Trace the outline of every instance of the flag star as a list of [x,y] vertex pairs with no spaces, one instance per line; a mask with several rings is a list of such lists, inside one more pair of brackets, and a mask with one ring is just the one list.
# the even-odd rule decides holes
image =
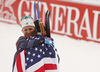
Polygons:
[[37,39],[36,37],[35,39]]
[[26,59],[27,60],[29,60],[28,56]]
[[44,44],[41,45],[44,46]]
[[25,23],[28,24],[28,23],[29,22]]
[[49,45],[48,45],[49,47],[51,46]]
[[52,53],[53,52],[49,52],[50,56]]
[[40,52],[42,52],[42,49],[40,49]]
[[36,57],[40,58],[42,56],[39,55]]
[[34,38],[33,36],[32,39]]
[[28,56],[29,55],[32,53],[28,52]]
[[38,41],[40,38],[37,38]]
[[33,62],[33,59],[29,60],[32,62]]
[[29,48],[32,49],[32,48],[33,47]]
[[42,53],[45,55],[45,52]]
[[29,39],[28,37],[27,40]]
[[35,56],[35,53],[33,53],[33,56]]
[[44,49],[49,50],[47,48]]
[[27,63],[25,63],[25,66],[27,66]]
[[35,51],[39,50],[37,49],[39,48],[35,48]]

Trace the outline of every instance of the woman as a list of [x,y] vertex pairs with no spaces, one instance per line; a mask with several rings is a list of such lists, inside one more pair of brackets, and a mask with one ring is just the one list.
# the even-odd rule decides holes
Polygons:
[[36,30],[35,25],[32,17],[28,16],[26,16],[22,18],[20,23],[22,28],[22,33],[23,31],[24,36],[19,37],[18,41],[17,42],[17,53],[16,51],[13,67],[13,72],[59,72],[58,69],[58,60],[59,60],[58,56],[56,52],[56,49],[54,47],[53,40],[52,38],[48,38],[40,35],[37,35],[37,28]]

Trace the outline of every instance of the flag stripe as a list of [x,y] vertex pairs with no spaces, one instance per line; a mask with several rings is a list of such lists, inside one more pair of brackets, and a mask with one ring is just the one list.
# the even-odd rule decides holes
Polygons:
[[17,68],[18,72],[23,72],[21,62],[21,58],[20,53],[18,54],[16,59],[18,60],[16,60]]
[[47,57],[49,58],[43,58],[44,60],[45,65],[46,64],[50,63],[55,64],[57,64],[57,58],[51,58]]
[[25,72],[25,53],[24,55],[25,51],[24,49],[20,54],[21,58],[21,63],[23,71],[24,72]]
[[16,63],[15,63],[13,72],[19,72],[17,70]]
[[45,72],[44,66],[43,66],[38,69],[39,70],[33,71],[36,72]]
[[55,64],[45,64],[37,70],[34,72],[45,72],[45,70],[56,70],[57,69],[57,65]]
[[[32,66],[34,65],[27,69],[27,72],[30,72],[30,71],[33,72],[39,69],[40,67],[44,66],[45,64],[54,64],[55,65],[56,64],[56,58],[44,58],[40,61]],[[56,66],[56,67],[58,67]],[[56,69],[57,69],[57,68]]]
[[[25,69],[25,50],[22,51],[22,52],[18,54],[16,60],[17,58],[16,63],[14,68],[14,72],[26,72],[24,71],[29,72],[42,72],[40,71],[47,72],[54,72],[52,71],[57,72],[58,72],[58,69],[56,59],[58,58],[44,58],[40,61],[32,66],[26,70]],[[16,67],[17,65],[17,69]]]
[[55,64],[44,64],[45,70],[53,70],[57,69],[57,65]]
[[45,70],[45,72],[60,72],[57,70]]

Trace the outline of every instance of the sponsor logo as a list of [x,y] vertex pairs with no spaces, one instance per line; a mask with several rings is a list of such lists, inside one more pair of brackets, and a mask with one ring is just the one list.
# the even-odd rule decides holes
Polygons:
[[0,0],[0,21],[1,21],[9,23],[16,23],[16,17],[14,13],[13,7],[11,5],[17,0]]
[[[79,39],[89,41],[100,42],[100,32],[99,34],[100,28],[100,7],[96,6],[82,4],[69,2],[59,1],[53,0],[55,1],[51,0],[46,0],[46,2],[43,1],[45,0],[41,0],[39,3],[39,8],[40,18],[41,18],[43,23],[45,23],[45,14],[48,9],[50,12],[50,26],[51,32],[57,34],[61,35],[65,35],[75,39]],[[1,0],[0,3],[1,6],[0,11],[0,20],[2,20],[6,22],[12,21],[10,22],[15,23],[16,23],[16,15],[17,17],[17,23],[19,23],[20,19],[24,16],[30,16],[34,18],[35,17],[34,12],[34,0],[18,0],[17,3],[18,4],[16,8],[17,9],[18,9],[16,13],[14,14],[13,8],[15,8],[10,5],[16,0],[9,0],[10,4],[9,2],[8,6],[4,5],[6,0]],[[6,7],[9,9],[4,10],[4,7]]]
[[[100,42],[100,32],[99,34],[100,28],[99,29],[100,25],[100,20],[99,22],[100,16],[100,8],[95,6],[82,4],[73,3],[67,2],[65,3],[60,1],[52,2],[51,3],[47,1],[48,2],[43,2],[41,1],[39,5],[40,9],[40,14],[43,22],[45,22],[45,13],[48,9],[51,12],[50,17],[50,24],[51,32],[56,33],[54,34],[66,35],[72,38],[79,39],[81,39],[89,41],[93,41]],[[20,3],[19,10],[17,11],[21,11],[17,13],[19,13],[19,16],[17,17],[21,18],[21,17],[24,12],[24,15],[32,15],[30,16],[34,17],[34,11],[33,7],[34,5],[34,1],[24,1],[22,0]],[[26,10],[22,11],[24,10],[21,8],[23,8],[26,3]]]

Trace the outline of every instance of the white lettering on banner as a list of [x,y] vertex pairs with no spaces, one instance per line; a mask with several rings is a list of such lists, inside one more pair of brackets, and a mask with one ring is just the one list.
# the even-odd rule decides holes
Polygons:
[[[79,31],[79,35],[83,36],[81,34],[82,30],[86,30],[87,31],[87,35],[88,35],[87,39],[92,39],[91,35],[90,24],[89,18],[88,9],[86,9],[83,17]],[[86,23],[86,27],[83,27],[84,21],[86,22],[85,25]]]
[[94,12],[94,16],[93,29],[93,40],[95,40],[100,41],[100,37],[98,40],[97,37],[97,27],[98,21],[98,17],[100,13],[100,11],[95,11],[94,9],[93,14]]
[[[55,29],[52,31],[57,32],[63,34],[65,33],[65,24],[64,25],[62,20],[63,20],[63,15],[65,16],[66,15],[66,7],[61,5],[51,4],[52,7],[52,9],[54,9],[54,7],[56,7],[56,14],[55,14]],[[60,22],[60,26],[62,26],[63,25],[63,27],[61,31],[59,31],[59,29],[58,29],[58,22]],[[60,11],[59,9],[62,8],[64,12],[64,14],[63,13],[61,13],[61,16],[59,17],[59,14],[60,14],[59,10]],[[52,20],[54,18],[52,14]],[[54,11],[54,10],[53,10]]]
[[22,8],[22,4],[24,0],[21,0],[19,4],[18,11],[18,18],[20,22],[21,16],[21,14],[22,10],[21,12]]
[[[54,11],[54,6],[56,8],[55,11],[56,9],[55,13],[56,12],[55,15],[55,27],[53,31],[54,32],[62,34],[64,34],[64,33],[67,35],[72,36],[73,34],[71,32],[71,23],[74,24],[74,33],[76,37],[83,38],[83,36],[81,34],[82,30],[85,30],[87,32],[87,36],[86,39],[98,41],[100,41],[98,38],[97,40],[97,32],[96,34],[97,30],[97,26],[98,18],[98,14],[100,14],[100,11],[93,11],[93,12],[95,16],[94,17],[94,21],[93,25],[94,29],[93,27],[93,32],[92,34],[91,32],[92,32],[90,26],[90,21],[88,8],[87,10],[86,8],[83,16],[80,27],[78,25],[77,21],[79,20],[80,16],[80,12],[78,8],[74,7],[67,6],[67,7],[62,5],[52,4],[50,4],[52,8],[52,11],[50,12],[55,12]],[[67,28],[66,28],[64,23],[62,22],[63,18],[63,16],[67,15],[66,14],[66,9],[68,9],[67,22]],[[73,20],[71,20],[72,15],[72,11],[73,11],[77,12],[75,14],[75,19]],[[58,24],[58,20],[60,22],[60,26],[64,26],[63,27],[61,31],[58,29],[59,25]],[[64,14],[62,12],[61,16],[59,16],[60,10],[59,11],[60,8],[63,9]],[[54,16],[53,15],[54,13],[52,13],[52,15],[51,20],[52,18],[52,23],[53,21]],[[86,25],[86,27],[83,27],[84,21]],[[67,30],[67,32],[65,33],[65,27]],[[79,34],[78,31],[78,27],[79,29]],[[92,35],[93,33],[93,35],[93,38]]]
[[[27,4],[27,8],[29,9],[29,1],[23,0],[21,0],[19,4],[18,11],[18,18],[20,22],[22,11],[22,6],[24,2]],[[26,14],[24,15],[29,15],[31,13],[27,12],[23,12]]]
[[[18,18],[20,21],[22,14],[21,16],[22,12],[22,7],[24,2],[25,2],[27,6],[27,10],[29,10],[30,6],[29,8],[30,4],[29,6],[30,2],[32,4],[31,7],[31,12],[27,12],[27,11],[24,12],[25,16],[27,16],[31,14],[32,17],[34,17],[34,1],[31,1],[21,0],[19,4],[18,11]],[[46,3],[44,2],[39,2],[39,8],[41,11],[41,3],[43,6],[43,12],[42,17],[43,21],[42,19],[43,23],[45,19],[44,16],[45,18],[45,13],[48,9],[48,7]],[[37,12],[36,11],[36,13],[37,13]]]
[[50,17],[51,21],[50,24],[50,28],[52,31],[52,25],[53,27],[52,23],[53,25],[54,13],[54,9],[55,5],[54,4],[50,4],[51,8],[51,19]]
[[34,1],[31,1],[32,5],[31,6],[31,17],[35,18],[34,17]]
[[[51,6],[50,9],[52,10],[48,10],[51,12],[50,23],[51,32],[52,30],[53,32],[65,35],[73,36],[74,35],[79,38],[83,38],[84,36],[83,34],[82,36],[82,31],[86,31],[87,34],[85,36],[87,35],[86,39],[91,40],[100,41],[100,39],[97,39],[97,34],[98,20],[100,13],[100,11],[93,10],[92,12],[94,16],[92,24],[90,24],[91,17],[90,19],[89,13],[90,13],[88,8],[85,9],[83,15],[82,13],[83,17],[81,17],[82,20],[80,20],[81,13],[81,12],[77,7],[67,6],[55,4],[51,3],[50,6]],[[34,5],[34,1],[31,1],[21,0],[19,4],[18,11],[18,18],[20,21],[22,14],[21,15],[22,11],[22,7],[24,2],[26,3],[27,9],[25,10],[29,10],[30,9],[29,5],[30,6],[29,4],[31,3],[32,5],[31,10],[30,12],[24,11],[25,16],[26,15],[30,15],[29,14],[33,17],[34,17],[34,11],[33,7]],[[43,12],[42,17],[42,21],[45,22],[45,13],[48,9],[48,6],[46,2],[39,2],[39,7],[40,11],[39,9],[40,12],[43,11],[42,14]],[[73,20],[72,17],[74,11],[75,18]],[[81,21],[79,25],[78,23],[79,19],[80,21]],[[42,6],[43,7],[42,9],[44,10],[41,10],[41,8]],[[75,29],[71,29],[72,27],[73,26],[74,26],[73,28]],[[92,26],[90,28],[90,25],[94,25]],[[72,33],[72,30],[73,30],[74,33]],[[85,23],[85,28],[84,26]],[[53,24],[54,22],[54,26]],[[65,19],[67,20],[64,20]]]
[[[78,34],[78,26],[77,22],[79,18],[80,14],[79,10],[78,9],[74,7],[68,7],[70,6],[67,7],[68,11],[67,22],[67,30],[66,34],[72,36],[71,29],[71,23],[75,24],[74,25],[74,32],[77,37],[79,37]],[[76,15],[74,16],[76,16],[74,20],[71,20],[72,14],[73,9],[76,13]]]

